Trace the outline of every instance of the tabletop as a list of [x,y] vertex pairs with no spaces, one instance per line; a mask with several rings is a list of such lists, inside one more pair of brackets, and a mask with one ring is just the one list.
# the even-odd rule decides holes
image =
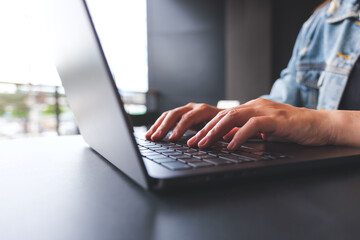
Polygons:
[[193,239],[350,239],[358,238],[360,218],[360,167],[356,166],[313,173],[306,173],[226,184],[210,187],[201,187],[165,193],[157,193],[144,190],[127,177],[107,161],[92,151],[79,135],[66,137],[36,138],[0,141],[1,156],[0,161],[0,240],[20,239],[85,240],[136,239],[176,240]]

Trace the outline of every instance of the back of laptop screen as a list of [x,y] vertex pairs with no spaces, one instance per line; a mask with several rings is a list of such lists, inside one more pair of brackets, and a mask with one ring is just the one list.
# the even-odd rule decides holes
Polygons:
[[52,21],[53,25],[54,50],[54,58],[56,66],[65,90],[68,101],[77,121],[80,131],[87,143],[95,150],[138,183],[144,187],[147,187],[147,179],[146,171],[135,144],[134,137],[115,84],[113,80],[97,37],[87,11],[85,3],[81,0],[54,0],[53,10],[54,12]]

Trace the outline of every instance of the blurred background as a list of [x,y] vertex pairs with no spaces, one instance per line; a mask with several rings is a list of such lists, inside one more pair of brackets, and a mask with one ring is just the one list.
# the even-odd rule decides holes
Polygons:
[[[302,24],[321,1],[305,0],[134,0],[87,0],[88,4],[107,59],[129,114],[135,126],[149,125],[161,112],[191,102],[203,102],[215,105],[218,100],[225,99],[237,100],[244,102],[269,92],[271,86],[289,60],[295,39]],[[0,139],[40,136],[51,136],[75,134],[79,133],[74,117],[67,103],[65,93],[51,57],[52,48],[46,19],[47,9],[51,1],[45,0],[14,0],[0,2],[0,27],[1,31],[0,50]]]
[[[1,31],[0,60],[0,138],[15,138],[33,136],[43,136],[77,134],[78,130],[72,113],[67,103],[64,90],[53,62],[51,53],[52,49],[46,18],[46,11],[51,3],[45,0],[28,1],[24,0],[0,1],[0,27]],[[148,90],[146,0],[130,1],[100,1],[88,0],[96,26],[97,30],[101,36],[101,40],[113,73],[117,80],[117,85],[126,103],[126,108],[129,113],[139,115],[146,113],[145,94]],[[126,82],[125,79],[132,79]]]

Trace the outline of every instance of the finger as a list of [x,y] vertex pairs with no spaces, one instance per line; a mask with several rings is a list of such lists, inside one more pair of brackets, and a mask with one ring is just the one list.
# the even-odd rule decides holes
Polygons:
[[[230,142],[236,133],[239,129],[240,128],[235,128],[232,130],[227,134],[223,137],[224,140]],[[253,139],[262,139],[266,140],[265,139],[261,133],[258,133],[253,136],[249,138]]]
[[234,109],[228,112],[225,117],[222,118],[206,135],[198,144],[198,147],[203,148],[209,147],[211,145],[218,140],[232,129],[235,127],[241,127],[247,122],[249,118],[253,117],[254,112],[252,108],[245,108],[241,109]]
[[226,134],[223,138],[225,141],[230,141],[239,129],[240,128],[234,127],[236,128],[233,128],[230,132]]
[[189,129],[193,126],[205,121],[210,117],[208,112],[205,112],[197,110],[193,110],[193,111],[188,112],[183,115],[180,120],[177,124],[173,131],[171,136],[169,137],[169,141],[176,141]]
[[273,133],[276,129],[277,122],[273,118],[265,116],[261,116],[263,117],[256,117],[250,118],[234,136],[232,140],[228,145],[228,150],[233,150],[237,149],[250,138],[258,133],[264,133],[269,134]]
[[225,135],[236,126],[237,126],[237,122],[236,119],[238,114],[228,113],[227,115],[223,117],[220,121],[217,122],[215,126],[214,126],[210,129],[206,129],[206,134],[198,143],[198,147],[201,148],[206,148],[223,136]]
[[209,130],[210,131],[227,113],[226,111],[221,111],[223,112],[220,112],[209,122],[204,126],[202,130],[201,130],[187,142],[188,146],[192,147],[196,147],[197,146],[199,141],[204,137],[205,137]]
[[147,132],[145,136],[147,140],[151,140],[151,137],[160,125],[165,118],[168,112],[164,112],[156,121]]
[[158,141],[164,138],[169,131],[174,127],[184,113],[186,113],[189,109],[189,108],[185,106],[173,110],[168,113],[165,118],[161,123],[159,127],[157,128],[156,132],[152,135],[151,140],[156,141]]

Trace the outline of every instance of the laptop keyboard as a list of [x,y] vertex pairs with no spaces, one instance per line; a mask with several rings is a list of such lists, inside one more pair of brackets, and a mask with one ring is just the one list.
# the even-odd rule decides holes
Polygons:
[[142,158],[146,158],[171,170],[180,170],[209,167],[214,167],[226,165],[247,163],[251,162],[264,161],[289,158],[289,156],[283,154],[264,152],[250,147],[242,146],[239,150],[233,151],[229,151],[227,148],[227,143],[223,142],[219,142],[206,151],[195,148],[191,148],[187,146],[188,137],[182,137],[180,140],[174,143],[166,141],[154,142],[139,138],[136,138]]

